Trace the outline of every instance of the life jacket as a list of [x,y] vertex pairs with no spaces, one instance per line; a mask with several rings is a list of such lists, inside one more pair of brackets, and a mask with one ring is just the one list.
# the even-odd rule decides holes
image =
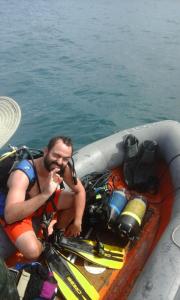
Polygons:
[[[37,178],[36,172],[32,164],[29,160],[25,159],[24,159],[20,161],[16,161],[16,164],[15,162],[8,173],[7,170],[3,169],[6,173],[2,178],[3,184],[1,184],[0,189],[0,217],[3,217],[4,215],[5,202],[8,190],[7,183],[8,178],[9,176],[13,171],[20,170],[25,173],[29,180],[29,184],[28,189],[29,190],[35,182]],[[2,171],[2,165],[1,167],[1,171]],[[5,167],[5,163],[4,165],[3,167]],[[6,183],[5,181],[6,178]],[[7,163],[9,163],[8,161]],[[2,174],[1,175],[2,177]]]
[[124,152],[123,173],[125,182],[129,189],[135,190],[139,192],[145,192],[156,193],[158,189],[159,183],[158,178],[156,174],[156,164],[158,145],[155,140],[145,140],[140,144],[138,138],[131,134],[127,134],[129,135],[124,136],[123,141]]

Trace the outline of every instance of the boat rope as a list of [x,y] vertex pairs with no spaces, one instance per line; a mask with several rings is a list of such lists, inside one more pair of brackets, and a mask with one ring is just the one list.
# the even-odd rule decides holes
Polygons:
[[180,228],[180,224],[177,226],[176,226],[172,233],[171,237],[173,242],[176,246],[180,248],[180,231],[179,234],[179,239],[177,242],[177,237],[176,233],[178,232]]
[[180,157],[180,153],[178,153],[178,154],[172,157],[165,167],[164,170],[159,177],[160,182],[162,179],[163,181],[163,179],[167,172],[171,164],[176,158]]

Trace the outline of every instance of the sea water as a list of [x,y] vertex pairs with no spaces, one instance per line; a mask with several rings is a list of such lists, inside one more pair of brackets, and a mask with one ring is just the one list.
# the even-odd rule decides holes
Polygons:
[[73,0],[7,0],[0,0],[0,95],[10,96],[18,102],[22,111],[22,122],[10,142],[17,145],[25,144],[34,147],[44,147],[51,136],[61,134],[71,136],[76,149],[119,130],[151,122],[169,119],[180,121],[180,30],[180,1],[160,0]]

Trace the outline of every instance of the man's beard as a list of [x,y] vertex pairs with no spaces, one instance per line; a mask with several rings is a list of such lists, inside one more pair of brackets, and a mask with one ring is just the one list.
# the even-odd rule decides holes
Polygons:
[[55,168],[59,168],[61,172],[64,168],[63,164],[59,165],[56,161],[53,161],[49,159],[48,155],[47,154],[44,158],[44,165],[47,171],[49,172],[55,169]]

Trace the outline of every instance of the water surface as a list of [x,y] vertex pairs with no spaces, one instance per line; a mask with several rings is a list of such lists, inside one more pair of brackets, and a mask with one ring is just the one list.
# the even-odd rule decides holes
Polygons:
[[33,147],[43,147],[52,135],[62,134],[72,136],[76,149],[119,130],[151,122],[169,119],[180,121],[180,106],[179,102],[180,88],[180,20],[179,16],[180,2],[176,0],[172,1],[164,0],[115,0],[111,1],[55,0],[30,0],[0,0],[0,34],[1,38],[0,47],[0,95],[12,96],[19,104],[22,111],[22,123],[10,143],[21,144],[27,144]]

